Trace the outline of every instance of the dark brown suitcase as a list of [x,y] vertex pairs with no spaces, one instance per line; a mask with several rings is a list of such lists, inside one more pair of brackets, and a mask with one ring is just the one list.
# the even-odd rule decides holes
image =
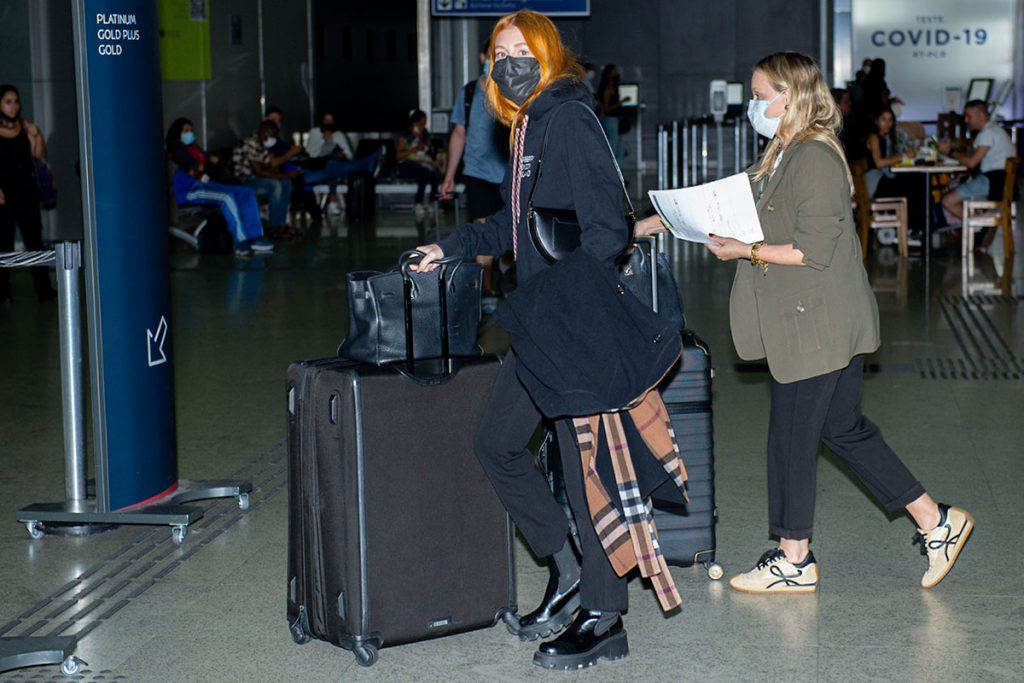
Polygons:
[[[360,665],[370,666],[377,660],[379,648],[486,627],[516,610],[512,524],[474,454],[474,438],[501,363],[495,356],[476,357],[376,366],[336,358],[292,363],[287,373],[289,479],[288,622],[294,642],[305,643],[313,636],[352,651]],[[448,338],[443,331],[442,348],[447,356]],[[407,329],[411,301],[407,290]]]
[[293,638],[300,643],[313,636],[354,651],[360,664],[372,665],[380,648],[489,626],[516,607],[511,523],[472,452],[474,435],[500,363],[495,357],[468,358],[448,381],[434,385],[417,383],[391,368],[333,360],[292,364],[288,372],[290,495],[289,522],[288,618]]

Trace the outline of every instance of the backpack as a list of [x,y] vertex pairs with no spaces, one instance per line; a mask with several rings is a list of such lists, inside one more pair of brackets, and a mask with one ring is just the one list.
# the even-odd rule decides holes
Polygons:
[[467,83],[464,87],[464,113],[465,127],[468,132],[470,121],[472,105],[477,85],[477,80],[474,80]]

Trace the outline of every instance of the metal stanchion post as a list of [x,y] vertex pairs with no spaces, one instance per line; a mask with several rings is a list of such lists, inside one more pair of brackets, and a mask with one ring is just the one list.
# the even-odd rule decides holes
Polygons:
[[750,162],[749,162],[747,142],[747,126],[746,126],[739,122],[737,124],[741,140],[740,144],[741,152],[741,162],[744,169],[749,166]]
[[706,183],[709,175],[708,162],[709,151],[708,148],[708,125],[706,120],[701,120],[701,159],[702,167],[701,182]]
[[734,124],[733,138],[734,150],[734,174],[740,173],[743,168],[741,164],[741,148],[740,131],[742,126],[739,121],[735,121]]
[[665,129],[663,124],[659,124],[657,136],[658,152],[657,181],[659,190],[665,189],[665,167],[666,151],[665,147],[666,141]]
[[68,511],[84,513],[87,500],[84,395],[82,375],[80,292],[81,246],[76,242],[63,242],[56,245],[56,276],[58,293],[64,439],[65,465],[65,494]]
[[689,161],[689,140],[691,131],[690,126],[688,121],[684,119],[682,123],[681,150],[682,186],[687,188],[690,184]]
[[717,148],[716,155],[716,179],[719,179],[723,177],[724,162],[724,138],[723,127],[721,122],[716,121],[716,144]]
[[680,159],[679,148],[679,124],[678,120],[673,120],[672,124],[670,145],[671,153],[671,187],[675,188],[679,187],[679,163]]
[[693,121],[691,128],[691,133],[690,138],[691,148],[691,184],[696,185],[701,182],[699,178],[698,170],[699,158],[698,160],[697,143],[698,134],[697,125],[697,121]]

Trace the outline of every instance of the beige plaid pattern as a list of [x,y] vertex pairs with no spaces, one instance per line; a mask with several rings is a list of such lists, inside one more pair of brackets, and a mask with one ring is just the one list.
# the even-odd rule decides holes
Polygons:
[[[638,565],[642,576],[650,578],[663,610],[668,611],[680,605],[681,600],[659,546],[657,532],[650,503],[642,501],[630,451],[619,412],[576,418],[573,422],[580,451],[588,509],[598,536],[614,570],[621,577]],[[686,474],[667,412],[659,392],[653,389],[628,413],[648,446],[685,495]],[[615,485],[623,507],[624,515],[618,512],[596,469],[599,428],[602,424],[607,439],[616,480]]]

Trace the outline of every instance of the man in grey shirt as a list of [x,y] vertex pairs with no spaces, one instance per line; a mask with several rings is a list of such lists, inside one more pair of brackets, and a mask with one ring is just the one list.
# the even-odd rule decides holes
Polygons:
[[963,218],[963,202],[968,199],[985,199],[989,197],[990,189],[990,177],[986,174],[1004,170],[1006,159],[1016,156],[1016,151],[1009,135],[997,124],[991,121],[986,103],[980,100],[972,100],[965,105],[964,120],[968,129],[977,133],[971,148],[964,151],[951,151],[952,145],[950,141],[942,141],[939,145],[939,151],[958,161],[972,171],[979,170],[972,178],[946,193],[942,199],[942,204],[947,211],[958,218]]

